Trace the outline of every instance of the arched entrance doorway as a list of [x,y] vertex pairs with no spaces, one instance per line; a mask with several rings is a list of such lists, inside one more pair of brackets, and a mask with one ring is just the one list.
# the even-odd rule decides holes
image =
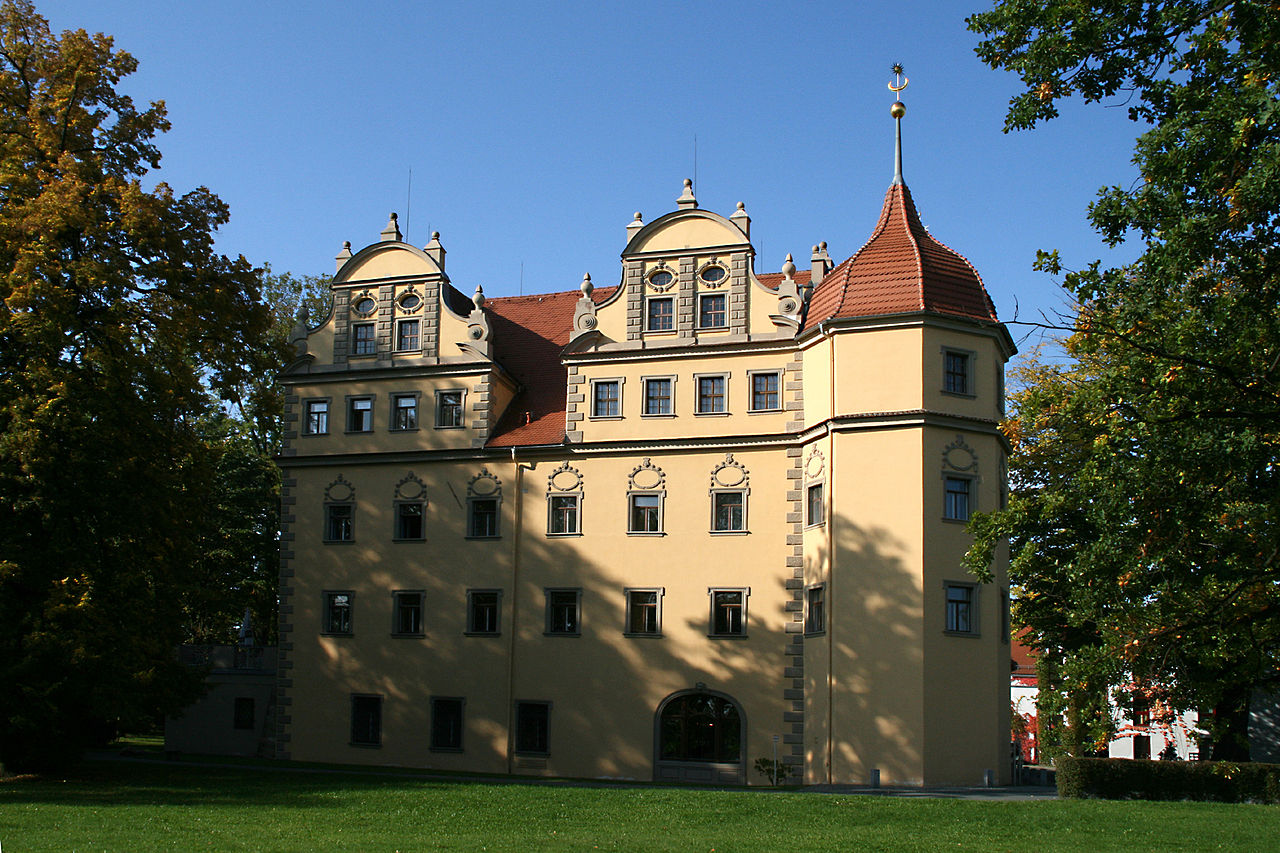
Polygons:
[[659,704],[655,718],[655,781],[676,781],[713,784],[746,784],[744,749],[746,735],[746,721],[738,704],[728,695],[700,687],[693,690],[676,692]]

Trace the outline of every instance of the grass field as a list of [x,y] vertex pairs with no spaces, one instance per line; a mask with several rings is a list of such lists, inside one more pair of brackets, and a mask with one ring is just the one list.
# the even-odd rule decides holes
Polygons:
[[1273,851],[1280,848],[1280,807],[1247,805],[1076,801],[993,802],[835,795],[789,791],[603,787],[439,781],[342,773],[305,773],[169,764],[88,763],[68,779],[0,779],[0,848],[3,852],[54,851],[578,850],[659,851],[1033,851],[1192,850]]

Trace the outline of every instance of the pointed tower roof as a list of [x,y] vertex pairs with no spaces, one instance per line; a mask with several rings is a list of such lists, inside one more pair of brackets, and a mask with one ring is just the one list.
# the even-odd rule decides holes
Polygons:
[[[880,217],[872,236],[859,251],[839,265],[816,288],[807,311],[806,327],[831,319],[923,312],[935,313],[984,322],[998,322],[995,308],[975,268],[963,257],[932,237],[922,224],[910,192],[902,177],[901,142],[901,119],[906,107],[898,100],[890,110],[895,120],[895,177],[885,196]],[[906,87],[903,81],[899,86],[889,85],[896,92]],[[900,66],[895,66],[894,73],[901,74]]]

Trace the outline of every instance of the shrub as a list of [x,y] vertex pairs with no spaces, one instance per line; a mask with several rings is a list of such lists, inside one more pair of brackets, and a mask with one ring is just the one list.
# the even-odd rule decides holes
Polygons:
[[1152,800],[1196,800],[1234,802],[1280,803],[1280,764],[1133,760],[1127,759],[1061,758],[1057,764],[1057,783],[1059,796],[1066,798],[1135,799]]

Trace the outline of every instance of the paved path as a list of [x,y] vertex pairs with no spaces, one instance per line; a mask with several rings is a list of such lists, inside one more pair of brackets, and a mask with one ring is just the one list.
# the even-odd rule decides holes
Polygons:
[[[616,780],[567,779],[524,776],[476,776],[357,767],[311,767],[294,764],[275,764],[264,761],[226,762],[201,761],[197,758],[185,758],[175,761],[154,754],[96,750],[86,753],[85,758],[92,761],[139,763],[218,769],[341,775],[361,775],[450,782],[477,782],[495,784],[524,784],[575,787],[655,787],[650,783]],[[1056,788],[1036,786],[1002,787],[874,787],[863,785],[814,785],[780,789],[790,793],[827,794],[911,798],[942,798],[997,801],[1016,801],[1057,799]],[[737,789],[766,793],[772,789],[758,787]]]

